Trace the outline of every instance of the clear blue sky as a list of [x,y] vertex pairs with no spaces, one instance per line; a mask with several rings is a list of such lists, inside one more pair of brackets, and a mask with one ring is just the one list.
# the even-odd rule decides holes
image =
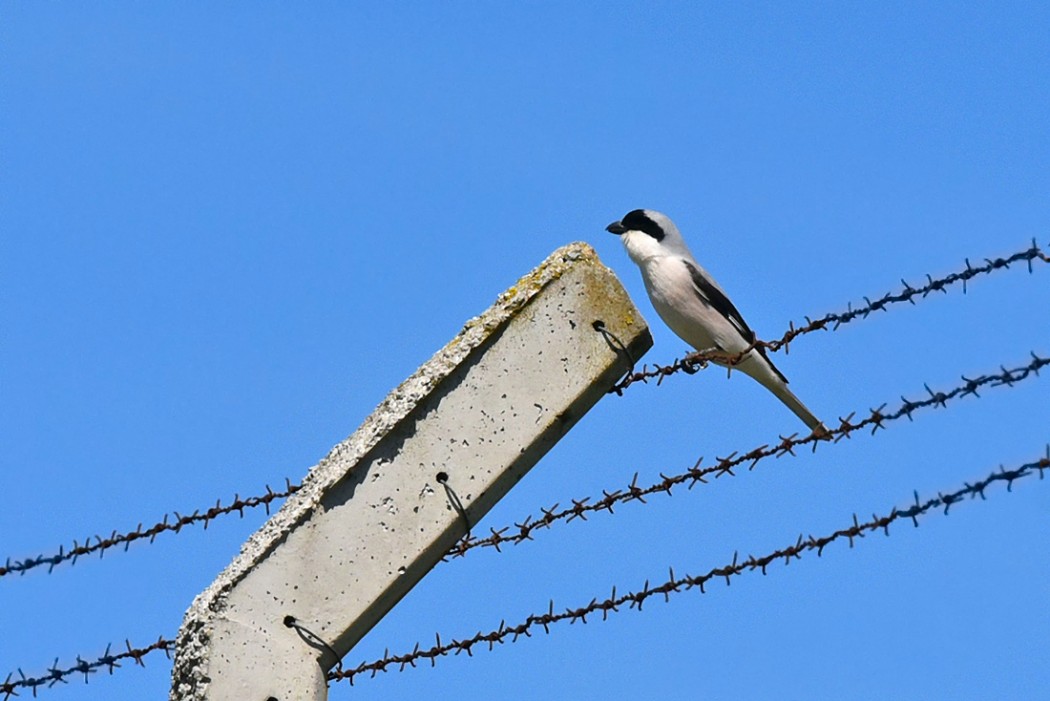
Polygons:
[[[604,225],[638,206],[669,212],[760,336],[774,338],[795,322],[959,267],[1050,240],[1050,9],[1037,3],[706,4],[684,3],[456,3],[413,4],[3,3],[0,18],[0,557],[25,558],[104,534],[295,480],[358,425],[382,398],[506,288],[561,244],[585,239],[617,273],[653,327],[656,345],[645,360],[668,363],[686,349],[654,316],[634,267]],[[448,698],[487,691],[505,699],[570,698],[1049,698],[1050,668],[1039,659],[1050,642],[1050,488],[1032,478],[941,516],[769,570],[587,624],[555,626],[549,635],[332,688],[332,699]],[[880,433],[763,464],[755,471],[558,528],[501,554],[489,549],[437,568],[349,655],[348,663],[497,627],[554,604],[567,607],[666,578],[667,570],[698,573],[729,562],[734,551],[758,555],[911,501],[1035,458],[1049,438],[1050,392],[1044,377],[921,413]],[[829,419],[978,375],[1049,353],[1050,265],[983,276],[969,287],[796,342],[777,362],[809,407]],[[251,513],[55,569],[0,579],[0,676],[20,667],[29,675],[103,653],[107,642],[143,644],[175,634],[185,609],[266,517]],[[796,431],[797,420],[751,380],[711,370],[604,399],[481,524],[503,526],[551,504],[641,482]],[[146,664],[39,691],[40,699],[157,699],[168,693],[170,663],[157,653]]]

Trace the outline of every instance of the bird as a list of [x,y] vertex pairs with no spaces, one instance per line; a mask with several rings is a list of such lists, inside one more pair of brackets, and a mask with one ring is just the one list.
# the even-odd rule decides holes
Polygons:
[[788,380],[772,362],[762,346],[751,348],[757,337],[725,292],[706,270],[697,262],[675,224],[667,215],[654,210],[636,209],[606,227],[607,231],[619,237],[629,257],[640,269],[645,288],[656,312],[673,332],[696,350],[704,353],[715,352],[733,357],[747,351],[737,363],[730,363],[712,359],[716,364],[740,370],[764,386],[796,415],[818,437],[826,437],[829,431],[788,387]]

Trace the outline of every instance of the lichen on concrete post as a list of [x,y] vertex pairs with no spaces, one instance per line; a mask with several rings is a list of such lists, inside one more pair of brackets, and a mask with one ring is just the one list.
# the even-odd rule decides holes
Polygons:
[[326,673],[351,649],[532,466],[585,414],[653,343],[645,323],[620,284],[586,243],[563,247],[501,295],[487,312],[467,322],[462,331],[387,397],[354,434],[338,445],[307,475],[300,490],[244,545],[240,554],[190,606],[178,637],[171,696],[174,701],[289,701],[327,699]]

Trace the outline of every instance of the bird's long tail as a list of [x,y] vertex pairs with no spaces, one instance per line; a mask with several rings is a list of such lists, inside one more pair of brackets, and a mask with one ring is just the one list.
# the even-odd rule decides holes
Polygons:
[[828,429],[802,402],[783,382],[775,382],[765,386],[816,434],[822,436],[828,433]]
[[788,387],[786,379],[767,358],[761,356],[757,357],[752,355],[737,367],[755,379],[772,393],[797,416],[819,437],[827,435],[828,429],[802,402]]

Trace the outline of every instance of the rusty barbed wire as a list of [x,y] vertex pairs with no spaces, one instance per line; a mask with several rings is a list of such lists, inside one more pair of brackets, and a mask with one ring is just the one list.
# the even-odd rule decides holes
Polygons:
[[[603,620],[624,605],[640,610],[647,599],[657,594],[665,597],[697,587],[703,592],[708,581],[723,577],[729,584],[730,578],[759,568],[764,575],[770,563],[800,559],[803,552],[815,550],[819,558],[827,544],[846,538],[851,546],[870,531],[883,530],[888,537],[890,523],[908,517],[918,527],[918,517],[942,505],[946,515],[951,506],[968,496],[985,498],[985,490],[995,482],[1005,481],[1009,492],[1013,482],[1038,470],[1040,480],[1050,465],[1050,446],[1045,457],[1012,470],[1002,469],[975,483],[921,503],[916,492],[914,505],[862,523],[853,515],[853,526],[820,538],[799,536],[795,544],[761,557],[741,561],[735,552],[732,563],[701,575],[676,578],[672,569],[669,580],[654,588],[646,581],[641,590],[618,596],[614,586],[610,598],[555,614],[552,600],[546,614],[532,615],[515,627],[501,621],[499,629],[443,644],[438,634],[435,647],[423,650],[418,643],[410,654],[392,655],[329,675],[330,680],[348,679],[353,685],[354,677],[368,672],[373,676],[393,665],[414,667],[418,659],[429,659],[433,667],[437,657],[466,651],[471,656],[473,646],[486,642],[490,649],[509,638],[513,642],[540,625],[548,634],[550,625],[565,620],[586,622],[586,616],[601,611]],[[890,422],[926,407],[946,406],[950,399],[973,394],[982,386],[1010,386],[1035,374],[1050,361],[1033,353],[1029,365],[971,379],[963,376],[963,383],[948,392],[935,392],[925,385],[929,398],[912,401],[903,397],[901,406],[886,414],[884,405],[870,410],[870,415],[853,424],[851,413],[827,437],[783,435],[779,444],[762,446],[742,455],[732,454],[707,467],[700,467],[703,457],[691,469],[644,488],[637,486],[637,474],[624,491],[604,492],[601,501],[573,500],[573,507],[558,511],[558,505],[542,510],[544,517],[513,525],[518,531],[505,536],[509,528],[493,529],[489,537],[462,540],[447,556],[461,556],[472,548],[531,540],[531,532],[561,520],[586,519],[586,512],[613,511],[614,504],[643,499],[647,495],[663,492],[670,494],[673,487],[686,482],[690,488],[708,475],[734,475],[733,469],[750,461],[749,470],[766,457],[792,454],[795,447],[827,440],[839,441],[860,428],[871,427],[873,434]],[[973,267],[966,258],[966,270],[935,279],[927,275],[928,283],[916,289],[903,280],[904,290],[872,301],[865,296],[866,306],[812,320],[806,316],[806,326],[790,328],[779,340],[757,341],[739,355],[692,353],[668,366],[632,373],[609,391],[618,393],[631,384],[654,377],[662,378],[679,371],[692,372],[713,360],[732,365],[757,346],[777,352],[797,337],[818,330],[832,330],[893,304],[920,298],[960,282],[965,293],[967,280],[1025,260],[1031,273],[1033,260],[1050,261],[1033,239],[1031,247],[1005,258],[987,259],[985,265]],[[75,540],[68,551],[61,546],[56,554],[15,561],[8,558],[0,570],[0,577],[47,565],[49,574],[56,565],[115,547],[145,539],[152,543],[161,532],[180,532],[184,527],[202,522],[206,530],[212,519],[237,511],[242,518],[245,510],[262,506],[270,513],[270,502],[290,496],[302,488],[286,479],[286,490],[275,493],[267,484],[266,494],[242,499],[235,493],[233,501],[223,507],[221,500],[202,514],[200,508],[185,516],[175,511],[144,531],[141,522],[134,531],[89,537],[81,544]],[[59,669],[58,657],[42,676],[28,678],[20,668],[8,674],[0,688],[5,701],[27,687],[35,699],[38,689],[68,682],[67,677],[83,673],[85,682],[102,668],[111,673],[129,658],[142,667],[148,654],[161,650],[169,659],[176,641],[161,637],[148,646],[135,648],[125,639],[125,650],[114,654],[109,644],[101,657],[88,661],[78,655],[74,665]]]
[[551,625],[564,621],[587,623],[587,615],[600,613],[604,622],[611,613],[618,613],[621,606],[641,610],[647,599],[659,595],[669,602],[671,594],[698,588],[704,594],[705,587],[711,580],[724,579],[728,585],[733,577],[758,569],[765,576],[768,567],[778,561],[788,564],[794,559],[801,559],[803,552],[815,551],[819,558],[827,546],[836,541],[847,539],[851,549],[856,540],[880,530],[889,536],[889,525],[901,519],[910,519],[917,528],[919,516],[943,506],[946,516],[951,507],[967,497],[986,499],[985,490],[997,482],[1005,482],[1009,493],[1014,482],[1037,471],[1042,480],[1044,470],[1050,469],[1050,445],[1043,457],[1009,471],[1002,467],[976,483],[964,482],[964,486],[946,494],[942,493],[922,503],[915,491],[913,505],[905,508],[894,508],[885,516],[872,515],[871,519],[862,523],[854,512],[852,525],[822,537],[799,535],[793,544],[761,557],[750,555],[742,560],[736,551],[730,563],[710,570],[706,574],[677,576],[670,568],[668,581],[652,587],[647,579],[641,589],[619,595],[615,586],[609,597],[601,601],[596,597],[585,605],[556,612],[552,599],[545,613],[530,615],[517,625],[508,625],[503,620],[495,630],[478,633],[471,637],[444,643],[437,633],[434,646],[424,649],[418,642],[410,653],[392,654],[386,649],[382,658],[327,675],[330,680],[348,680],[352,685],[355,677],[368,673],[372,677],[394,665],[401,671],[425,659],[435,666],[437,657],[465,652],[472,657],[474,646],[486,643],[490,651],[498,643],[515,642],[521,637],[531,637],[532,631],[540,626],[549,635]]
[[[847,539],[851,549],[856,540],[871,532],[881,530],[888,536],[890,524],[903,518],[909,519],[918,527],[918,517],[943,506],[946,516],[951,507],[967,497],[986,499],[985,491],[995,482],[1005,482],[1009,493],[1013,483],[1037,471],[1041,481],[1045,470],[1050,469],[1050,445],[1046,445],[1043,457],[1010,470],[1002,466],[981,480],[922,502],[914,491],[914,504],[905,508],[893,508],[887,516],[873,515],[871,520],[861,523],[854,512],[853,525],[819,538],[800,534],[793,544],[761,557],[750,555],[742,562],[737,551],[728,565],[714,568],[702,575],[677,577],[671,568],[666,582],[654,587],[646,580],[641,590],[618,595],[615,585],[609,598],[599,602],[596,596],[588,605],[555,613],[552,599],[546,613],[529,615],[521,624],[509,627],[503,620],[496,630],[443,644],[439,633],[433,647],[423,650],[418,642],[411,653],[391,655],[387,649],[381,659],[363,663],[352,669],[338,669],[327,676],[329,680],[349,680],[352,686],[355,677],[367,673],[372,677],[396,664],[401,672],[421,659],[429,659],[433,667],[438,657],[465,652],[471,657],[474,645],[486,643],[490,650],[498,643],[503,644],[508,637],[515,643],[521,636],[531,637],[531,631],[538,626],[549,634],[551,625],[565,620],[587,622],[586,616],[600,612],[605,621],[610,612],[617,613],[623,605],[641,611],[646,600],[660,594],[668,602],[671,594],[698,588],[703,594],[709,580],[724,578],[728,586],[732,577],[758,569],[765,575],[769,566],[778,560],[788,564],[808,551],[816,551],[818,558],[827,546],[838,540]],[[104,668],[111,674],[127,658],[144,667],[144,658],[151,653],[163,650],[169,661],[177,641],[158,636],[157,642],[136,649],[126,640],[126,650],[113,655],[110,644],[99,658],[89,661],[78,655],[74,665],[59,669],[57,657],[45,675],[28,678],[21,669],[8,674],[0,689],[4,701],[18,695],[18,689],[30,688],[35,699],[39,688],[68,682],[67,677],[83,673],[86,684],[91,675]]]
[[1050,262],[1050,256],[1041,249],[1036,240],[1032,239],[1031,246],[1004,258],[986,259],[984,265],[972,266],[969,259],[965,259],[966,269],[935,279],[927,273],[927,283],[918,287],[913,287],[902,278],[903,291],[895,293],[890,292],[875,300],[865,297],[865,305],[855,309],[849,304],[846,312],[828,314],[816,319],[805,317],[807,324],[796,327],[793,321],[781,338],[769,341],[756,340],[741,352],[735,354],[712,351],[690,353],[666,366],[656,365],[650,370],[647,364],[639,371],[630,372],[610,389],[609,393],[622,394],[624,389],[637,382],[647,383],[649,378],[657,378],[658,386],[666,376],[682,371],[691,374],[705,367],[711,362],[732,366],[738,364],[748,353],[757,348],[775,352],[783,348],[787,353],[790,342],[800,336],[822,330],[836,330],[841,326],[859,318],[866,318],[873,312],[886,310],[891,305],[906,302],[915,305],[915,298],[925,298],[933,292],[947,293],[947,288],[961,282],[965,295],[967,282],[972,278],[1001,269],[1006,269],[1016,262],[1026,262],[1029,273],[1033,272],[1033,261]]
[[[1011,386],[1033,375],[1050,363],[1050,358],[1042,358],[1033,353],[1031,362],[1027,365],[970,379],[964,376],[962,384],[947,392],[935,392],[925,385],[929,397],[919,400],[902,399],[902,405],[890,412],[884,412],[885,404],[870,411],[870,415],[855,423],[851,422],[853,414],[840,420],[841,425],[821,439],[813,435],[781,437],[781,442],[773,446],[763,445],[743,455],[733,454],[708,467],[700,467],[702,457],[694,467],[681,474],[663,477],[662,481],[645,488],[637,487],[637,474],[625,491],[603,492],[604,498],[598,501],[573,500],[573,507],[557,512],[557,506],[542,510],[545,517],[534,521],[529,518],[515,526],[519,532],[506,535],[507,528],[496,530],[487,538],[461,541],[448,555],[459,556],[476,547],[492,546],[532,539],[531,532],[537,528],[545,528],[562,519],[586,518],[585,513],[591,511],[613,511],[612,504],[635,500],[645,502],[644,496],[660,492],[670,493],[673,486],[688,482],[690,487],[699,482],[706,483],[706,475],[734,475],[733,468],[750,461],[750,470],[764,457],[794,454],[793,448],[826,440],[838,441],[861,428],[871,427],[873,435],[888,422],[910,415],[919,408],[945,406],[951,399],[972,394],[979,397],[977,390],[985,386]],[[454,650],[470,652],[470,646],[482,642],[500,642],[508,635],[528,635],[528,629],[536,624],[544,625],[568,618],[575,620],[599,609],[603,611],[603,617],[623,603],[631,602],[632,609],[653,594],[700,586],[713,576],[728,576],[758,567],[763,570],[773,560],[799,556],[784,550],[758,560],[752,557],[745,563],[733,563],[734,571],[726,573],[714,570],[703,577],[674,580],[652,590],[647,585],[643,590],[599,604],[554,615],[553,609],[543,616],[528,619],[520,631],[502,626],[499,631],[446,645],[440,643],[429,651],[419,652],[419,645],[411,655],[394,656],[334,675],[332,679],[349,678],[367,671],[384,671],[387,664],[413,664],[420,657],[434,658]],[[86,679],[101,668],[107,668],[111,675],[121,660],[131,659],[144,667],[143,656],[161,649],[169,657],[176,641],[159,637],[156,642],[143,648],[132,648],[130,641],[125,641],[126,651],[111,655],[109,645],[101,657],[89,662],[78,655],[76,664],[60,669],[57,658],[44,676],[27,677],[19,667],[16,673],[9,673],[0,688],[4,701],[16,695],[19,688],[31,688],[34,698],[38,688],[67,682],[66,677],[80,672]],[[920,505],[916,494],[916,507],[892,513],[877,523],[876,528],[902,516],[914,517],[932,508],[935,502],[943,503],[947,509],[966,494],[983,496],[984,489],[995,481],[1007,480],[1008,485],[1037,468],[1042,479],[1044,469],[1050,468],[1050,446],[1045,457],[1011,472],[1003,469],[979,482]],[[818,547],[818,555],[826,544],[848,533],[840,531],[829,537],[803,542],[801,535],[796,546],[804,550]],[[282,496],[267,488],[268,496],[258,498],[259,505]],[[289,485],[290,494],[299,488]],[[206,517],[195,513],[199,521]],[[232,506],[215,508],[237,509]],[[855,524],[854,529],[866,527]]]
[[[829,314],[816,320],[807,319],[808,325],[796,328],[793,324],[781,339],[773,341],[757,341],[742,353],[735,355],[693,353],[667,366],[656,366],[652,371],[646,367],[625,377],[609,391],[619,394],[629,385],[658,376],[658,384],[666,376],[679,371],[692,372],[703,366],[711,359],[732,364],[739,361],[750,349],[760,346],[775,351],[785,347],[796,337],[817,330],[834,329],[857,318],[866,318],[873,311],[884,310],[888,305],[905,301],[913,303],[916,296],[924,297],[934,291],[946,292],[947,287],[960,282],[965,286],[969,279],[995,270],[1007,268],[1014,263],[1024,261],[1028,263],[1029,272],[1033,271],[1032,261],[1050,262],[1050,258],[1033,239],[1030,247],[1004,258],[987,259],[984,265],[975,267],[966,259],[966,269],[937,279],[928,276],[927,284],[915,289],[902,280],[904,291],[897,294],[890,293],[875,301],[866,299],[866,306],[839,314]],[[270,502],[294,494],[301,487],[286,480],[286,490],[274,493],[267,484],[266,494],[241,500],[238,494],[230,504],[223,506],[220,500],[212,507],[203,512],[199,509],[185,516],[176,511],[165,515],[161,521],[144,530],[141,522],[134,531],[120,533],[114,530],[107,538],[97,535],[87,537],[82,544],[76,539],[68,550],[61,545],[56,553],[17,560],[7,557],[0,569],[0,578],[13,574],[23,574],[32,569],[47,565],[50,574],[58,564],[69,561],[72,565],[81,557],[97,553],[102,556],[106,550],[123,545],[126,551],[133,542],[144,540],[152,543],[158,534],[169,532],[179,533],[184,526],[203,523],[206,529],[212,519],[237,511],[242,518],[244,510],[264,505],[268,515]]]
[[151,653],[160,650],[164,651],[169,660],[176,641],[159,637],[156,642],[142,648],[133,648],[130,641],[125,640],[126,650],[111,654],[112,645],[108,645],[103,655],[89,662],[78,655],[75,665],[59,669],[57,657],[46,674],[36,677],[27,677],[20,668],[16,672],[9,673],[4,682],[0,683],[0,693],[5,701],[18,694],[18,690],[28,688],[35,699],[40,687],[52,687],[59,683],[68,683],[67,677],[83,673],[86,684],[90,675],[106,668],[111,675],[116,668],[122,667],[121,662],[129,659],[134,661],[136,665],[145,667],[144,658]]
[[463,538],[446,554],[445,559],[462,556],[468,551],[478,547],[495,547],[498,551],[503,544],[515,544],[531,539],[534,530],[547,528],[559,521],[586,520],[587,514],[602,511],[613,513],[613,506],[631,501],[645,501],[645,497],[657,493],[670,494],[675,486],[687,484],[687,489],[705,481],[708,476],[735,475],[734,469],[746,463],[751,471],[762,459],[792,454],[795,447],[810,445],[814,451],[819,443],[830,440],[834,442],[850,437],[854,431],[870,427],[873,434],[888,423],[904,417],[910,420],[915,410],[931,407],[946,407],[948,401],[969,395],[979,396],[977,390],[983,387],[1010,386],[1038,373],[1040,369],[1050,363],[1050,358],[1042,358],[1033,353],[1031,363],[1012,369],[1001,368],[1001,372],[973,378],[962,377],[963,383],[946,392],[934,392],[928,385],[924,385],[929,397],[913,401],[901,396],[902,404],[887,413],[885,404],[869,410],[869,414],[858,421],[853,421],[856,412],[839,419],[841,424],[820,438],[813,434],[780,436],[780,442],[759,446],[744,454],[733,453],[703,468],[703,456],[689,470],[668,476],[660,472],[661,480],[646,487],[637,486],[638,473],[626,487],[611,492],[603,490],[601,498],[593,501],[588,497],[572,500],[572,506],[561,508],[559,503],[541,511],[543,515],[537,518],[529,514],[522,522],[501,528],[490,528],[490,536]]
[[[751,469],[759,460],[772,455],[779,456],[801,445],[812,443],[814,450],[819,439],[811,435],[800,438],[793,433],[774,446],[765,445],[739,456],[731,455],[706,468],[700,468],[701,459],[687,472],[664,478],[661,482],[643,488],[636,485],[636,478],[623,490],[603,493],[603,499],[592,502],[587,498],[573,501],[572,507],[558,511],[559,504],[542,510],[543,516],[535,520],[530,516],[521,523],[514,523],[515,532],[505,535],[510,528],[490,529],[490,536],[461,540],[445,557],[461,556],[467,551],[476,547],[496,547],[529,539],[533,531],[563,519],[586,518],[586,513],[605,510],[612,512],[612,505],[634,500],[644,501],[644,497],[659,492],[670,493],[674,486],[689,481],[691,486],[709,474],[733,474],[732,469],[745,462],[752,462]],[[113,531],[109,537],[90,536],[81,544],[75,540],[69,551],[60,546],[58,553],[19,560],[8,559],[0,568],[0,577],[15,573],[22,574],[36,567],[47,565],[49,574],[58,564],[69,560],[73,565],[79,558],[98,552],[101,557],[106,550],[123,544],[125,552],[133,542],[144,539],[151,543],[162,532],[178,532],[186,526],[202,522],[206,530],[211,519],[237,511],[242,518],[244,510],[263,506],[269,515],[272,501],[290,496],[302,487],[287,480],[285,490],[274,492],[268,484],[265,495],[242,499],[235,494],[233,501],[225,506],[218,500],[215,506],[202,513],[199,509],[188,515],[173,512],[165,515],[161,521],[144,530],[141,522],[134,531],[121,533]],[[916,409],[934,405],[943,405],[947,400],[976,393],[977,388],[990,383],[994,386],[1013,383],[1024,379],[1050,361],[1032,353],[1033,361],[1027,366],[973,379],[963,377],[964,383],[947,393],[935,393],[926,386],[929,398],[915,402],[904,399],[901,406],[888,414],[882,412],[886,405],[870,410],[870,415],[857,424],[849,423],[854,414],[840,420],[840,426],[828,432],[836,442],[856,429],[875,424],[873,431],[884,427],[882,423],[908,416]]]
[[288,497],[300,489],[300,485],[295,485],[286,479],[286,489],[276,493],[266,484],[266,494],[242,499],[235,494],[233,501],[224,506],[219,499],[215,505],[202,513],[199,508],[190,514],[183,515],[176,511],[165,515],[161,521],[144,530],[141,522],[134,531],[120,533],[114,530],[109,537],[90,536],[81,544],[76,539],[68,550],[60,546],[57,553],[18,560],[7,559],[4,565],[0,566],[0,577],[15,573],[22,574],[33,568],[48,565],[48,574],[57,565],[67,561],[74,565],[78,559],[98,552],[100,557],[110,548],[123,545],[125,550],[134,542],[145,539],[152,543],[159,534],[166,532],[179,532],[182,528],[198,523],[203,523],[206,530],[212,519],[236,511],[243,518],[244,510],[263,506],[269,516],[271,502]]

